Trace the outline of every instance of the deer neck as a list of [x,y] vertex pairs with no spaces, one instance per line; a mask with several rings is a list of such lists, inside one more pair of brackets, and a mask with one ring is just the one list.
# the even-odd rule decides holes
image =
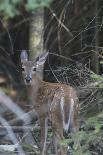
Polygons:
[[41,86],[42,86],[43,82],[38,75],[33,75],[31,84],[27,86],[29,93],[29,94],[33,94],[35,97],[35,95],[38,91]]
[[32,81],[32,85],[33,89],[34,89],[38,91],[38,90],[41,86],[43,82],[40,78],[39,75],[34,75]]

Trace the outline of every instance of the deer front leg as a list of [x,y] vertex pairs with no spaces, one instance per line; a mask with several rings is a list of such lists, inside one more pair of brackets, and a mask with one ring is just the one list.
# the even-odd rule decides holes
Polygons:
[[45,118],[40,118],[40,122],[41,134],[41,141],[40,139],[41,143],[40,155],[46,155],[46,142],[47,138],[48,126],[48,122],[46,121],[48,121],[47,117],[43,117]]

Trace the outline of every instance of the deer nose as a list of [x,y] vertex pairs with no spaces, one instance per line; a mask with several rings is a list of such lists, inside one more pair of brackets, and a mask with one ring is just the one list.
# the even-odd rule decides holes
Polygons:
[[31,83],[30,82],[32,78],[30,76],[26,76],[25,79],[27,83]]

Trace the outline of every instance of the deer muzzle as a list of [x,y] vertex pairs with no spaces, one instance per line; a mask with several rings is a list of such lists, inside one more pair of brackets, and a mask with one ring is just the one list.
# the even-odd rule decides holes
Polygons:
[[25,78],[26,83],[30,84],[28,83],[30,83],[32,79],[31,76],[27,75]]

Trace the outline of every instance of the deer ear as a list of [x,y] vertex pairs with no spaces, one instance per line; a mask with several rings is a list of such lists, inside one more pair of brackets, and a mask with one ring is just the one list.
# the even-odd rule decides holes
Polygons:
[[28,60],[28,55],[26,51],[27,50],[22,50],[21,54],[20,55],[21,62],[29,61]]
[[43,65],[45,62],[47,58],[48,54],[48,52],[42,54],[36,58],[36,63],[39,67],[39,65]]

